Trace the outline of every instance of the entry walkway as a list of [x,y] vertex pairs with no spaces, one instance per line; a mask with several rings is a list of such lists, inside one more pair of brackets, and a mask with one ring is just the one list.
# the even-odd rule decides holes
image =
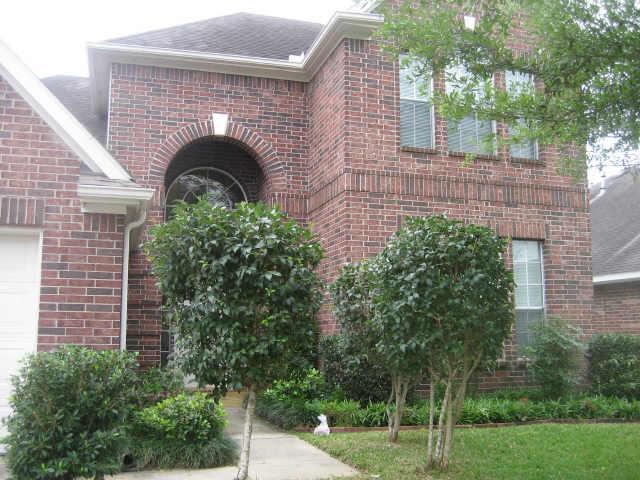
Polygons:
[[[331,457],[329,455],[292,435],[274,428],[256,417],[254,426],[251,449],[250,476],[251,480],[323,480],[332,478],[353,476],[357,473],[354,469]],[[111,478],[115,480],[233,480],[237,472],[237,467],[224,467],[215,469],[193,470],[153,471],[124,473]],[[240,446],[241,442],[244,412],[241,408],[227,408],[229,422],[227,432]]]

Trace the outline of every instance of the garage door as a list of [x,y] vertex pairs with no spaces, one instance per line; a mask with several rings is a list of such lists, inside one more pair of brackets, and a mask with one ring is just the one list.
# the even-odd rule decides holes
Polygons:
[[[9,412],[8,398],[11,391],[10,377],[17,372],[20,360],[28,353],[36,349],[40,272],[40,235],[20,232],[3,232],[0,228],[0,417],[4,418]],[[5,434],[4,426],[0,425],[0,437]]]

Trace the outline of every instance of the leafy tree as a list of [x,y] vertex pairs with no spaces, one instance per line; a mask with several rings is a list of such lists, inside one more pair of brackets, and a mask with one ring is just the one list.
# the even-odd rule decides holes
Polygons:
[[[447,117],[458,120],[475,111],[480,119],[507,122],[511,139],[498,138],[512,145],[535,139],[541,144],[557,146],[562,153],[558,167],[577,176],[584,174],[585,155],[593,167],[613,164],[627,166],[639,161],[637,151],[640,139],[640,35],[640,11],[637,0],[424,0],[416,2],[408,0],[395,7],[398,2],[388,2],[382,8],[386,20],[380,32],[388,51],[397,56],[404,53],[405,62],[412,62],[416,78],[424,80],[443,71],[447,80],[458,87],[455,91],[434,93],[433,100]],[[517,82],[509,91],[494,87],[491,76],[508,71],[530,74],[536,81],[535,86]],[[529,32],[531,40],[525,52],[515,48],[512,35],[514,27]],[[475,27],[465,26],[465,16],[476,16]],[[463,65],[467,73],[456,72],[451,67]]]
[[[376,259],[371,261],[365,259],[356,265],[344,265],[340,274],[331,287],[334,304],[334,313],[341,327],[342,340],[349,345],[344,351],[368,351],[367,356],[358,359],[364,363],[380,366],[385,370],[391,383],[390,393],[386,405],[388,421],[389,440],[396,443],[408,392],[421,374],[421,358],[416,356],[416,352],[412,350],[398,351],[394,349],[378,348],[387,342],[379,343],[382,326],[374,321],[372,299],[372,290],[377,283]],[[405,340],[401,345],[407,345]]]
[[577,372],[579,368],[583,346],[580,340],[581,331],[561,318],[550,317],[542,324],[535,327],[533,343],[527,350],[527,355],[532,360],[528,368],[536,382],[540,384],[542,392],[545,398],[560,398],[570,393],[577,382]]
[[176,328],[182,367],[185,373],[193,374],[200,383],[215,385],[220,396],[229,388],[247,388],[248,397],[238,478],[244,480],[248,473],[249,454],[256,393],[266,388],[276,379],[281,378],[315,346],[315,314],[320,300],[318,279],[314,271],[321,258],[321,248],[310,232],[293,221],[288,221],[278,209],[259,204],[241,204],[233,210],[211,205],[205,198],[193,205],[182,203],[175,207],[172,219],[164,224],[153,227],[151,239],[146,246],[160,289],[163,294],[167,313]]
[[[424,368],[430,376],[430,407],[427,463],[447,468],[453,440],[453,428],[461,412],[469,378],[479,367],[498,358],[501,354],[504,342],[510,333],[514,316],[511,295],[513,287],[512,273],[507,270],[502,255],[506,242],[486,227],[464,224],[441,216],[408,219],[405,227],[399,230],[376,260],[375,289],[373,296],[373,321],[379,337],[377,347],[389,364],[400,371],[418,372]],[[436,393],[442,390],[437,440],[433,438]]]

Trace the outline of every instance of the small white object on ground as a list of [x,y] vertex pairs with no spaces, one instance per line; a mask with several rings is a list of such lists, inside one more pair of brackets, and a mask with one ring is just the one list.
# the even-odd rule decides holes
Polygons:
[[320,425],[315,428],[314,431],[314,435],[321,436],[328,436],[330,433],[330,429],[327,422],[327,417],[323,414],[322,414],[317,417],[320,422]]

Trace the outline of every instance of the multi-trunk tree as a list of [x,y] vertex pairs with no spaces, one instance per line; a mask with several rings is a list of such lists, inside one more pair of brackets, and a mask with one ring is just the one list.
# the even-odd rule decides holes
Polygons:
[[211,204],[202,198],[196,205],[181,203],[176,206],[169,221],[152,229],[151,239],[146,246],[164,301],[167,317],[175,327],[178,339],[177,347],[180,363],[185,373],[193,374],[201,385],[215,385],[220,396],[230,389],[246,389],[248,395],[238,480],[247,479],[253,418],[257,393],[266,388],[276,379],[282,378],[315,348],[316,339],[315,314],[320,302],[319,281],[314,271],[322,256],[321,247],[309,231],[283,215],[278,209],[259,204],[240,204],[233,210]]

